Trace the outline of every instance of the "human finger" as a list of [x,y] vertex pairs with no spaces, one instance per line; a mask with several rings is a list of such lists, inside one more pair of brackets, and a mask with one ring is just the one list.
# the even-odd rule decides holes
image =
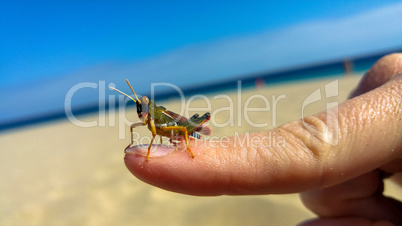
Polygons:
[[[171,147],[156,146],[155,157],[148,163],[144,162],[145,146],[138,146],[128,149],[125,158],[125,162],[129,170],[140,179],[146,182],[165,189],[182,193],[196,195],[249,194],[263,194],[299,192],[341,183],[377,168],[401,156],[402,120],[402,108],[401,104],[402,94],[402,80],[400,76],[374,90],[352,99],[331,110],[314,115],[301,120],[285,124],[275,129],[266,132],[249,134],[247,140],[252,142],[246,145],[240,143],[245,137],[230,137],[223,142],[190,142],[190,147],[196,156],[193,160],[186,151],[176,151]],[[266,138],[271,136],[271,140],[283,140],[284,144],[268,145]],[[331,144],[331,140],[338,131],[336,145]]]
[[[321,217],[325,217],[325,219],[318,219],[307,223],[304,225],[326,225],[337,222],[342,221],[342,224],[356,224],[358,219],[361,223],[366,221],[366,225],[376,225],[381,221],[387,220],[397,225],[402,224],[402,205],[399,201],[386,197],[382,194],[383,190],[383,179],[384,175],[390,175],[394,173],[402,172],[402,159],[398,158],[381,166],[377,169],[342,183],[329,187],[316,189],[301,193],[301,197],[305,205],[311,210]],[[392,54],[382,58],[367,72],[357,88],[352,94],[352,96],[357,96],[370,90],[377,88],[395,77],[402,71],[402,54]]]
[[331,221],[338,222],[341,218],[344,224],[357,220],[368,222],[370,226],[376,222],[392,222],[393,224],[402,225],[402,204],[397,200],[383,196],[383,173],[379,170],[374,170],[350,180],[330,187],[322,188],[308,191],[301,194],[301,198],[305,206],[322,218],[311,222],[307,225],[314,223],[313,225],[328,225]]

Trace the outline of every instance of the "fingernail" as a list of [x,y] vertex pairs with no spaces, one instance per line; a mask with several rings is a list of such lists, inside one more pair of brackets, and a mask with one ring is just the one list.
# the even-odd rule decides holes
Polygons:
[[[150,157],[162,157],[167,155],[175,150],[175,148],[174,146],[162,145],[153,145],[152,144],[151,149]],[[148,149],[148,145],[138,145],[129,148],[125,150],[126,154],[131,154],[140,155],[145,157],[147,155]]]

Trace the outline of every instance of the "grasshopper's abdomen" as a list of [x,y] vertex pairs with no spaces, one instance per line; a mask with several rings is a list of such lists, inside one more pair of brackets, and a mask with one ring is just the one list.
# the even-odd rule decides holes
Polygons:
[[201,135],[195,132],[192,132],[189,136],[190,138],[197,139],[201,139]]

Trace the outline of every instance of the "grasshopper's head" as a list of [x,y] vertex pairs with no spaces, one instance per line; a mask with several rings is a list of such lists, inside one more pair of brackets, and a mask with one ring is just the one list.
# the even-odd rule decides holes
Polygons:
[[143,96],[140,101],[137,97],[136,105],[137,107],[137,113],[140,120],[144,122],[146,121],[149,113],[149,101],[148,97],[144,96]]
[[110,88],[117,91],[133,100],[136,104],[137,109],[137,113],[140,120],[144,122],[147,121],[149,112],[149,101],[148,97],[144,96],[140,100],[137,96],[128,80],[126,78],[126,81],[133,93],[135,97],[135,99],[121,91],[115,88],[111,87]]

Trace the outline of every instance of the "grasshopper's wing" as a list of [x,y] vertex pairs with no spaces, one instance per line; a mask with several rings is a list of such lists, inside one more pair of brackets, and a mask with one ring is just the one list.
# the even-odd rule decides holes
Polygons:
[[199,117],[197,113],[197,117],[194,118],[194,116],[191,118],[192,122],[198,124],[194,131],[195,132],[208,136],[212,134],[212,130],[211,127],[207,126],[202,123],[209,121],[210,117],[210,113],[208,112],[203,115],[204,116]]
[[183,126],[187,128],[188,132],[191,133],[196,132],[205,135],[211,135],[212,131],[211,127],[203,125],[203,123],[209,120],[209,113],[204,114],[201,118],[196,114],[197,116],[194,115],[191,119],[187,119],[187,118],[171,111],[165,109],[164,114],[174,120],[179,126]]
[[202,116],[200,116],[197,114],[193,115],[191,118],[184,122],[179,125],[186,127],[189,133],[196,132],[205,135],[211,135],[212,131],[212,129],[208,126],[202,125],[210,119],[210,113],[206,113]]
[[163,113],[174,121],[178,124],[180,125],[182,123],[188,120],[187,118],[178,114],[168,110],[164,110]]
[[212,130],[211,127],[204,125],[200,125],[200,126],[196,128],[195,132],[208,136],[210,136],[212,134]]

